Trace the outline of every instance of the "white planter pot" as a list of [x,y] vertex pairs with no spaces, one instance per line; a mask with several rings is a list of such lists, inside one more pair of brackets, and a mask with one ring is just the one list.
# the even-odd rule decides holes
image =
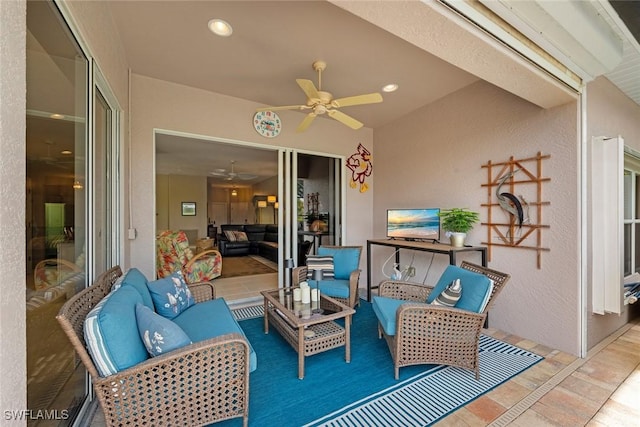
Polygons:
[[463,247],[466,237],[466,233],[455,232],[451,232],[449,236],[450,240],[451,246],[456,247]]

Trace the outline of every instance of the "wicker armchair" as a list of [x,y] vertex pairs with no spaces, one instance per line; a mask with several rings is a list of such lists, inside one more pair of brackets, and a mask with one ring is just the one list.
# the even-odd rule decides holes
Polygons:
[[177,231],[167,230],[158,234],[156,241],[156,259],[157,277],[161,278],[169,276],[173,273],[181,270],[187,283],[197,283],[205,281],[210,281],[221,275],[222,269],[222,257],[219,251],[212,249],[202,251],[194,255],[189,246],[189,242],[185,232],[181,230]]
[[[335,299],[352,308],[359,304],[358,289],[358,284],[361,271],[358,267],[362,250],[362,246],[325,246],[318,247],[317,255],[324,256],[330,255],[333,256],[335,272],[335,280],[323,280],[316,282],[321,292]],[[308,281],[314,288],[316,285],[314,280],[309,281],[307,277],[308,269],[307,265],[294,268],[292,272],[293,280],[293,286],[298,286],[301,281]]]
[[421,364],[443,364],[474,370],[476,379],[479,379],[479,337],[488,312],[511,275],[463,261],[460,268],[485,275],[493,281],[493,287],[484,310],[479,313],[446,306],[425,303],[434,287],[413,283],[394,281],[385,281],[380,284],[379,296],[405,301],[397,303],[395,314],[395,334],[388,334],[382,324],[378,324],[379,337],[384,336],[388,344],[394,364],[395,379],[399,379],[399,367]]
[[[244,427],[248,426],[249,382],[249,348],[245,339],[236,333],[194,343],[148,360],[110,376],[101,378],[87,350],[83,329],[85,317],[110,291],[114,283],[122,274],[120,267],[116,266],[104,273],[89,287],[81,291],[64,304],[59,313],[57,319],[92,378],[92,384],[105,416],[107,426],[139,425],[158,426],[180,425],[199,426],[231,418],[242,417]],[[212,283],[188,284],[194,298],[198,303],[215,298],[215,290]]]

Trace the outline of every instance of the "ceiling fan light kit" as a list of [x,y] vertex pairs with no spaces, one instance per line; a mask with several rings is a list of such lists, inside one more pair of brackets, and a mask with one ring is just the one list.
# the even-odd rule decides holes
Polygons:
[[296,79],[296,81],[307,97],[306,104],[274,107],[257,108],[258,113],[263,112],[271,112],[277,110],[311,110],[299,125],[296,131],[301,132],[305,131],[317,116],[326,114],[331,118],[336,120],[355,130],[362,127],[363,123],[348,115],[338,110],[338,108],[350,106],[378,103],[383,101],[382,96],[378,93],[374,93],[359,95],[336,99],[333,99],[333,95],[329,92],[322,90],[322,73],[326,68],[327,64],[323,61],[315,61],[312,66],[314,70],[318,72],[318,84],[317,88],[311,80],[303,79]]

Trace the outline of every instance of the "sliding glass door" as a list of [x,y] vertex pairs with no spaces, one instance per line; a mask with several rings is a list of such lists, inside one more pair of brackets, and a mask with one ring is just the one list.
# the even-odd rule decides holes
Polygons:
[[344,175],[340,158],[323,155],[304,153],[295,153],[295,179],[292,184],[295,192],[295,224],[297,247],[297,265],[305,265],[307,255],[316,253],[320,245],[340,245],[342,233],[343,195]]
[[25,226],[26,268],[27,406],[34,414],[46,412],[46,416],[26,420],[29,426],[71,426],[86,408],[91,390],[87,373],[55,318],[63,304],[75,294],[86,287],[94,277],[118,262],[120,228],[116,213],[118,209],[118,108],[114,97],[103,78],[65,20],[64,8],[51,1],[27,1],[27,34],[26,205]]
[[87,218],[86,214],[87,198],[86,162],[88,141],[89,93],[89,63],[53,2],[29,1],[27,5],[27,83],[26,154],[27,158],[26,185],[26,235],[27,281],[26,285],[27,387],[27,406],[33,412],[58,410],[53,420],[28,419],[28,425],[69,425],[87,397],[86,374],[79,364],[73,348],[54,318],[68,298],[85,287],[87,278],[86,251]]

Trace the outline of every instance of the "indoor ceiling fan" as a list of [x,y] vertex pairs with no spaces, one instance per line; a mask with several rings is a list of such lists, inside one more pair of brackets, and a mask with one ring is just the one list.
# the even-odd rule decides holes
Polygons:
[[233,160],[229,163],[231,163],[231,167],[230,171],[223,169],[216,169],[210,173],[212,175],[221,178],[227,181],[240,180],[251,180],[257,178],[258,175],[253,174],[241,173],[235,173],[234,166],[237,161]]
[[312,80],[300,79],[295,80],[307,96],[307,101],[305,105],[296,105],[260,108],[256,111],[298,110],[311,110],[297,128],[297,132],[302,132],[309,126],[318,115],[326,114],[330,117],[354,129],[360,129],[364,124],[337,109],[342,107],[375,103],[383,102],[383,97],[378,93],[372,93],[342,98],[334,99],[331,93],[322,90],[321,81],[321,74],[326,68],[326,63],[323,61],[315,61],[312,68],[318,72],[318,85],[317,89]]

